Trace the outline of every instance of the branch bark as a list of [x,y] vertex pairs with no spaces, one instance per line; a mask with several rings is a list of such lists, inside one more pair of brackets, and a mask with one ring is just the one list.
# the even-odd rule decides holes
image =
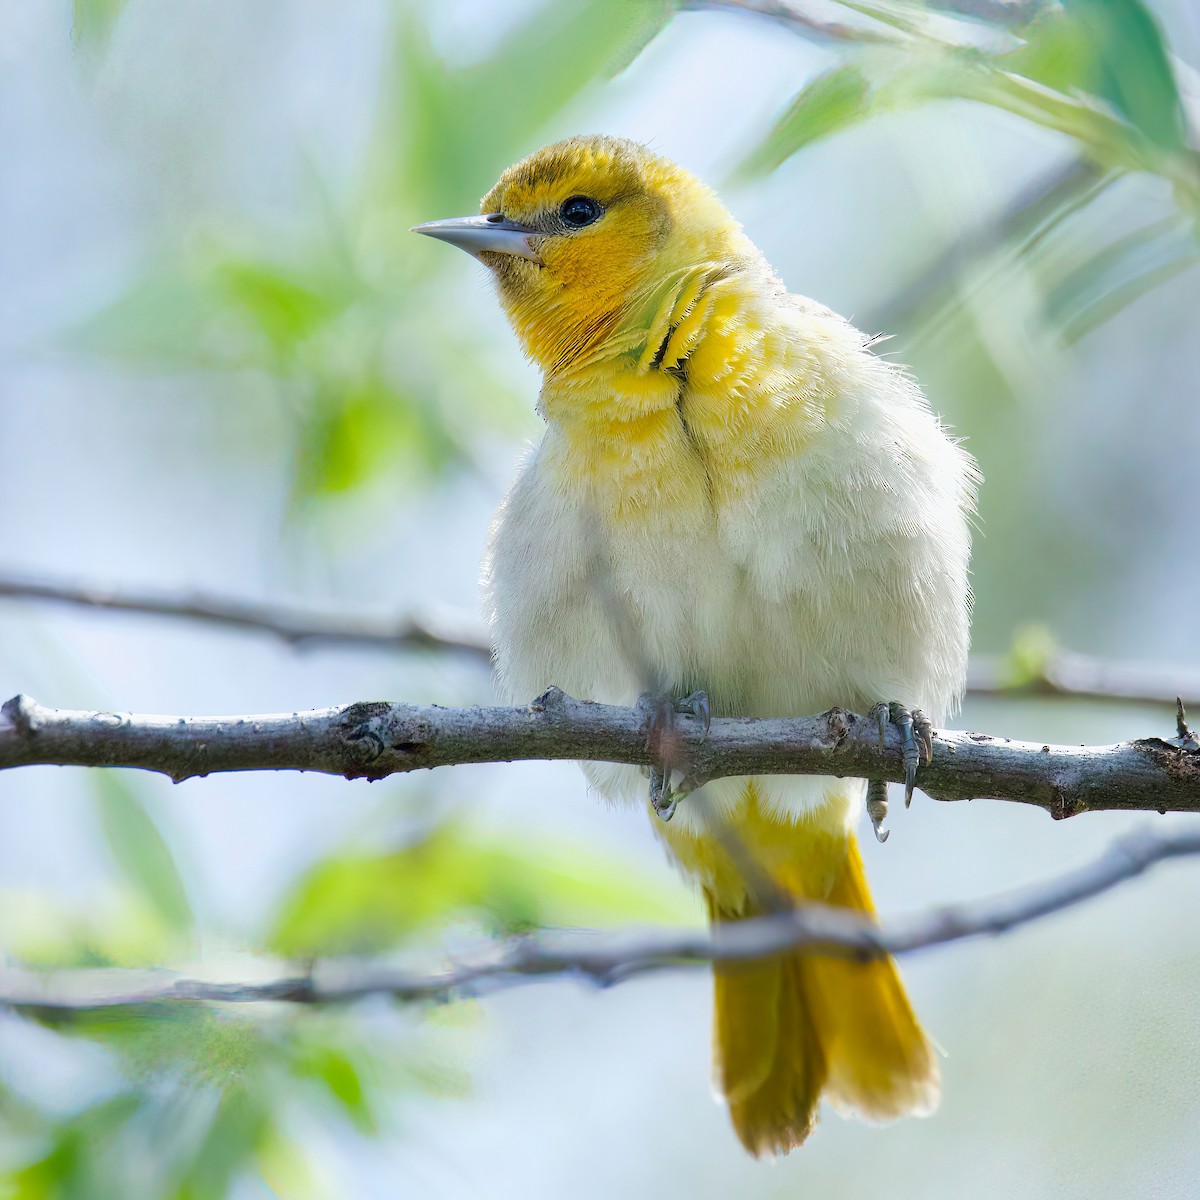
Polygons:
[[928,913],[878,924],[852,911],[813,903],[745,921],[716,925],[711,931],[658,929],[592,935],[541,933],[445,971],[421,974],[367,961],[328,961],[300,974],[253,983],[184,978],[159,971],[88,969],[42,973],[19,968],[0,968],[0,1005],[46,1014],[125,1007],[172,1001],[339,1003],[379,994],[410,1002],[482,995],[498,988],[553,976],[573,976],[606,986],[648,973],[711,962],[747,961],[797,949],[862,958],[907,953],[976,936],[999,934],[1078,904],[1139,875],[1160,861],[1200,853],[1200,831],[1160,835],[1144,831],[1119,838],[1097,860],[1047,883],[1009,895],[944,908]]
[[[220,717],[153,716],[52,709],[19,695],[0,707],[0,769],[41,764],[136,768],[164,773],[176,781],[227,771],[298,770],[374,780],[414,770],[469,763],[571,759],[654,765],[649,711],[578,701],[553,688],[526,707],[448,708],[373,701],[291,714]],[[919,768],[917,783],[932,798],[945,801],[992,797],[1039,806],[1059,819],[1087,811],[1120,810],[1200,812],[1200,744],[1181,722],[1176,739],[1146,738],[1114,745],[1070,747],[1021,742],[979,733],[945,730],[934,735],[932,762]],[[699,718],[678,716],[679,752],[675,759],[696,783],[729,775],[812,774],[903,781],[898,732],[888,727],[882,739],[875,721],[835,708],[815,718],[715,718],[706,737]]]

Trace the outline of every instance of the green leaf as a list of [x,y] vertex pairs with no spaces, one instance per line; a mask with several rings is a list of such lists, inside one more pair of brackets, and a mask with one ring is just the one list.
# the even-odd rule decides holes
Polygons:
[[[1159,172],[1193,196],[1200,188],[1196,157],[1186,146],[1178,97],[1157,28],[1135,0],[1120,0],[1110,13],[1102,0],[1074,0],[1082,12],[1048,17],[1030,27],[1028,42],[1019,50],[992,57],[974,48],[923,38],[867,50],[810,83],[795,99],[762,144],[746,158],[746,170],[770,169],[813,141],[877,115],[940,99],[963,99],[990,105],[1075,139],[1086,154],[1105,167]],[[1131,52],[1124,56],[1124,37],[1130,38]]]
[[[406,13],[396,20],[392,61],[385,76],[367,176],[368,203],[387,212],[400,208],[424,219],[470,211],[481,194],[517,156],[532,149],[535,136],[564,105],[597,78],[621,68],[667,23],[675,8],[668,0],[553,0],[538,7],[485,60],[458,67],[440,60],[418,18]],[[403,230],[409,222],[392,221],[392,228]]]
[[290,267],[268,259],[252,257],[222,245],[210,244],[189,256],[166,259],[117,298],[68,331],[62,339],[71,349],[145,367],[222,369],[252,365],[274,372],[291,369],[303,344],[336,319],[364,292],[362,284],[327,245],[317,242],[292,249],[298,264]]
[[14,1200],[116,1200],[121,1191],[111,1186],[111,1170],[99,1171],[97,1161],[106,1148],[111,1157],[113,1143],[142,1107],[143,1099],[136,1092],[128,1091],[92,1105],[56,1124],[52,1129],[49,1147],[36,1159],[17,1169],[10,1177]]
[[1141,0],[1069,0],[1061,7],[1047,8],[1023,33],[1024,45],[996,60],[1006,69],[1063,93],[1092,96],[1105,102],[1155,146],[1170,152],[1187,152],[1186,128],[1178,89],[1158,24]]
[[206,1135],[195,1154],[184,1164],[174,1196],[176,1200],[224,1200],[234,1179],[252,1162],[258,1148],[270,1135],[273,1125],[266,1095],[253,1085],[258,1081],[252,1078],[244,1081],[232,1079],[222,1091]]
[[213,272],[218,291],[265,335],[277,352],[287,352],[310,336],[344,307],[341,298],[327,281],[311,281],[276,264],[257,260],[228,258],[217,263]]
[[73,0],[72,34],[78,46],[91,51],[102,50],[106,45],[125,4],[125,0]]
[[452,824],[435,828],[410,845],[386,855],[345,855],[323,861],[304,877],[283,903],[270,936],[270,946],[287,956],[377,951],[398,944],[420,932],[435,931],[452,919],[471,915],[504,932],[550,924],[595,924],[625,919],[684,920],[689,911],[680,894],[650,885],[624,865],[579,847],[537,841],[471,836]]
[[764,140],[745,160],[738,171],[745,175],[760,174],[774,169],[799,150],[815,141],[844,129],[864,119],[868,115],[871,85],[862,61],[851,61],[817,76],[795,98]]
[[378,1120],[359,1066],[354,1055],[343,1047],[311,1036],[303,1036],[298,1033],[293,1040],[290,1068],[295,1075],[318,1081],[361,1133],[370,1136],[378,1133]]
[[292,1080],[285,1044],[292,1030],[254,1020],[235,1019],[209,1006],[165,1003],[118,1011],[80,1011],[57,1028],[63,1033],[91,1038],[116,1055],[129,1087],[114,1097],[62,1117],[57,1111],[42,1112],[42,1144],[27,1155],[23,1166],[2,1177],[22,1200],[122,1200],[134,1196],[172,1197],[176,1200],[224,1200],[234,1180],[252,1168],[262,1149],[276,1137],[273,1114],[292,1098]]
[[1045,625],[1034,623],[1020,626],[1014,633],[1012,642],[1004,661],[1004,684],[1014,688],[1026,687],[1045,680],[1050,666],[1060,649],[1051,630]]
[[906,47],[873,47],[858,53],[851,60],[815,78],[793,100],[762,143],[745,158],[741,171],[758,172],[775,168],[793,154],[821,138],[840,132],[869,119],[936,99],[968,99],[995,104],[1003,93],[995,81],[999,75],[983,56],[972,50],[923,41]]
[[1101,69],[1094,91],[1105,98],[1155,145],[1174,152],[1188,149],[1181,101],[1157,20],[1140,0],[1065,0],[1065,11],[1080,22],[1096,49]]
[[115,772],[96,772],[93,779],[102,827],[110,850],[129,883],[133,885],[168,929],[180,933],[192,930],[194,919],[184,886],[171,852],[152,819],[132,790]]
[[334,383],[320,391],[302,429],[297,468],[297,493],[304,498],[341,493],[353,489],[385,467],[398,478],[427,480],[464,456],[440,415],[414,396],[396,391],[378,378],[370,378],[338,388]]
[[1119,312],[1159,283],[1166,281],[1200,261],[1200,248],[1193,225],[1176,213],[1129,233],[1092,253],[1063,279],[1046,297],[1046,315],[1048,320],[1059,327],[1066,341],[1073,342]]

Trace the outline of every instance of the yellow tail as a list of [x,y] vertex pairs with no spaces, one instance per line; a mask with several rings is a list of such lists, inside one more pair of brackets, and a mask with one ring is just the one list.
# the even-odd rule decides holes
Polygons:
[[[718,965],[715,975],[715,1047],[717,1074],[738,1137],[752,1154],[783,1153],[800,1144],[812,1129],[822,1093],[840,1110],[874,1121],[927,1113],[937,1105],[940,1077],[934,1053],[913,1013],[894,962],[890,958],[861,963],[835,957],[797,953],[758,963]],[[873,914],[857,840],[850,833],[841,863],[831,863],[832,886],[811,879],[811,864],[775,864],[770,874],[796,899],[813,899]],[[756,914],[743,893],[733,909],[706,885],[705,894],[712,921],[740,919]]]

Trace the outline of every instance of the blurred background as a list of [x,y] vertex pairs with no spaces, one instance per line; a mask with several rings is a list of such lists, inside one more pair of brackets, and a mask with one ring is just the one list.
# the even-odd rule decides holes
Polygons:
[[[200,592],[378,619],[477,611],[477,573],[486,527],[526,440],[538,436],[535,372],[522,360],[478,264],[406,232],[413,222],[471,212],[504,166],[551,139],[600,130],[645,142],[713,183],[788,284],[881,333],[980,461],[985,477],[975,555],[975,647],[1018,683],[1056,647],[1196,676],[1197,397],[1200,17],[1192,0],[978,0],[672,4],[664,0],[262,0],[0,1],[0,578],[89,582],[183,597]],[[0,1012],[0,1197],[689,1197],[1193,1197],[1200,1174],[1199,868],[1184,862],[1011,936],[927,952],[903,964],[917,1010],[946,1053],[941,1111],[879,1130],[827,1115],[805,1148],[773,1166],[744,1156],[710,1088],[710,982],[702,972],[654,976],[604,992],[550,980],[481,1000],[426,1008],[375,1001],[329,1011],[194,1007],[63,1020]],[[570,764],[514,764],[363,783],[295,775],[226,775],[179,785],[136,773],[30,768],[0,778],[0,961],[41,965],[174,965],[240,979],[272,973],[281,957],[398,951],[433,969],[457,940],[534,927],[700,922],[700,906],[666,865],[642,814],[607,811]],[[282,712],[373,697],[467,705],[491,699],[488,671],[468,655],[310,646],[189,622],[90,611],[0,599],[0,689],[58,706],[177,713]],[[919,796],[882,848],[864,831],[868,872],[884,915],[1017,888],[1083,861],[1131,825],[1172,820],[1102,814],[1054,824],[1041,811],[991,801],[941,806]],[[1158,708],[1019,696],[970,700],[957,725],[1041,741],[1098,743],[1172,731],[1171,690]]]

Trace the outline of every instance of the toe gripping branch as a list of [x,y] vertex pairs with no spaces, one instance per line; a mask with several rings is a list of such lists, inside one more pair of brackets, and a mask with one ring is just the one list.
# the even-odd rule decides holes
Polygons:
[[648,710],[647,747],[658,758],[650,773],[649,798],[657,816],[666,823],[672,819],[679,802],[699,786],[698,781],[686,773],[676,789],[672,784],[672,775],[683,763],[682,740],[675,724],[676,714],[687,714],[699,718],[702,723],[701,743],[707,738],[711,723],[711,713],[707,694],[697,690],[680,700],[644,695],[638,700],[638,707]]
[[[923,762],[927,765],[932,761],[932,725],[928,717],[919,709],[910,710],[901,703],[879,703],[871,709],[871,714],[878,722],[880,746],[884,748],[887,728],[891,724],[897,727],[901,735],[903,765],[905,769],[905,807],[910,807],[918,766]],[[866,807],[878,842],[885,842],[891,833],[882,827],[888,813],[887,782],[880,780],[870,780],[868,784]]]

